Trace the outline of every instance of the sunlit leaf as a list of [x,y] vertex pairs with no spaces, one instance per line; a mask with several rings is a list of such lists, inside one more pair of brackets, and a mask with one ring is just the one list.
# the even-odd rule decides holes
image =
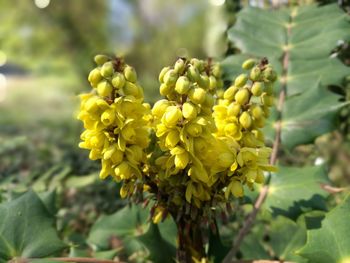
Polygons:
[[305,257],[310,262],[326,263],[331,262],[345,263],[350,261],[350,235],[349,237],[350,230],[350,197],[348,196],[344,201],[328,213],[326,214],[325,218],[321,223],[321,227],[313,229],[307,231],[307,242],[305,246],[297,252],[299,255]]

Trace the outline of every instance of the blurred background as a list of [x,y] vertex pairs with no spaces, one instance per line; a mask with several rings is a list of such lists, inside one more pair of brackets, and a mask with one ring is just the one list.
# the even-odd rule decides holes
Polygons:
[[138,73],[140,82],[145,90],[146,101],[153,102],[158,98],[158,74],[161,68],[174,62],[178,56],[190,56],[202,58],[209,56],[219,58],[226,53],[225,32],[229,18],[224,0],[141,0],[73,0],[0,0],[0,199],[9,199],[31,187],[38,191],[57,190],[60,194],[60,215],[63,230],[82,233],[101,211],[112,212],[124,204],[119,200],[118,185],[110,181],[100,182],[96,172],[99,168],[99,163],[88,160],[87,152],[78,148],[79,136],[82,129],[81,123],[75,117],[79,104],[78,93],[89,92],[90,88],[87,78],[89,70],[93,68],[93,56],[99,53],[112,53],[125,56],[127,62],[135,67]]
[[[84,233],[100,212],[111,212],[124,205],[123,201],[119,200],[118,185],[109,180],[102,182],[98,180],[97,172],[100,164],[87,159],[88,152],[78,149],[79,137],[82,127],[75,117],[79,103],[77,94],[91,90],[86,77],[93,67],[92,57],[99,53],[112,53],[125,56],[127,63],[134,66],[138,73],[140,83],[144,87],[146,100],[151,103],[158,99],[158,73],[162,67],[172,64],[179,55],[202,58],[211,57],[219,59],[237,50],[226,43],[226,29],[234,23],[235,12],[245,5],[250,5],[262,7],[266,5],[282,5],[291,2],[279,1],[187,0],[31,0],[0,0],[0,198],[7,199],[31,187],[38,191],[55,190],[62,193],[60,200],[59,222],[61,230],[71,232],[70,239],[79,238],[79,233]],[[338,132],[321,139],[319,145],[298,149],[299,155],[288,155],[292,162],[313,162],[325,148],[324,158],[334,158],[333,151],[339,152],[339,145],[346,148],[342,152],[342,159],[335,158],[334,162],[340,163],[333,172],[337,181],[349,183],[350,179],[348,163],[350,159],[348,144],[343,144],[345,137],[349,135],[348,115],[349,109],[345,109],[344,128],[339,128]],[[329,144],[329,140],[338,144]],[[311,156],[307,161],[304,156]]]

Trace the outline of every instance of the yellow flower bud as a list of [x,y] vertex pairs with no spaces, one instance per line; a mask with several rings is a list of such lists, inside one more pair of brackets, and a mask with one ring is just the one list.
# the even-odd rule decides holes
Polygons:
[[185,67],[185,61],[181,58],[179,58],[175,63],[174,68],[175,72],[176,72],[180,74],[182,73]]
[[156,224],[160,223],[162,221],[163,217],[164,209],[161,207],[156,207],[155,212],[152,218],[153,223]]
[[110,162],[103,160],[102,159],[101,165],[102,163],[102,167],[99,175],[100,179],[102,179],[102,180],[109,176],[112,172],[111,166]]
[[[121,163],[124,157],[124,153],[118,149],[116,149],[112,154],[110,160],[111,158],[112,163],[115,165],[116,165]],[[115,148],[118,146],[114,145]]]
[[184,118],[191,120],[197,117],[197,110],[195,105],[194,105],[190,102],[185,102],[182,107],[182,111]]
[[160,93],[162,96],[166,96],[170,94],[172,92],[173,88],[170,86],[164,83],[160,85]]
[[250,128],[252,124],[252,119],[249,113],[247,112],[243,112],[240,117],[239,120],[240,124],[246,129]]
[[101,75],[106,78],[112,76],[114,72],[113,63],[109,61],[110,62],[106,62],[102,65],[101,70]]
[[131,168],[127,162],[125,161],[121,163],[114,169],[116,176],[122,179],[127,179],[131,178],[132,174]]
[[166,72],[163,79],[165,85],[166,84],[167,86],[171,86],[175,85],[176,82],[178,78],[178,75],[175,70],[170,69],[170,70]]
[[263,83],[261,82],[254,82],[254,84],[252,86],[251,91],[254,96],[260,96],[262,94],[263,90]]
[[234,85],[237,87],[243,87],[246,83],[248,79],[248,76],[245,74],[240,74],[235,80]]
[[164,99],[157,101],[154,105],[152,109],[152,114],[158,118],[161,118],[165,112],[168,107],[170,106],[170,102],[167,100]]
[[198,81],[198,85],[203,88],[206,89],[210,88],[209,87],[210,81],[209,82],[209,77],[205,74],[200,74],[200,77]]
[[218,64],[214,64],[212,67],[212,73],[216,78],[220,78],[222,74],[220,64],[216,63]]
[[263,128],[265,125],[265,119],[266,118],[262,117],[258,119],[253,120],[255,121],[254,122],[255,127],[259,128]]
[[261,69],[257,66],[256,66],[251,70],[250,75],[250,79],[253,81],[259,81],[261,78]]
[[166,112],[163,117],[163,122],[166,126],[171,127],[175,126],[182,117],[182,113],[180,109],[176,106],[169,106]]
[[161,71],[159,75],[159,82],[162,83],[164,82],[164,76],[170,69],[170,67],[164,67]]
[[103,97],[107,97],[111,95],[113,88],[109,82],[107,81],[103,81],[99,83],[97,87],[97,91],[99,95]]
[[102,98],[98,98],[96,101],[97,106],[102,110],[105,110],[110,108],[109,104],[103,99]]
[[243,105],[247,104],[250,98],[250,93],[248,89],[244,88],[242,89],[241,89],[237,92],[235,96],[235,100],[238,104]]
[[88,80],[93,87],[96,87],[97,86],[99,82],[102,78],[100,71],[98,68],[93,69],[89,74],[88,79]]
[[209,77],[209,90],[213,90],[217,89],[218,84],[217,81],[216,77],[212,75],[210,76]]
[[94,58],[94,60],[96,64],[101,66],[102,65],[106,62],[110,60],[110,58],[108,56],[104,55],[96,55]]
[[175,157],[174,163],[176,168],[179,169],[185,169],[187,165],[189,162],[189,155],[185,150],[184,152],[180,154],[176,154]]
[[203,88],[197,87],[195,87],[190,90],[188,95],[191,101],[197,104],[200,104],[204,102],[206,94],[206,92]]
[[134,185],[131,183],[124,183],[121,188],[120,190],[120,194],[121,198],[125,198],[134,191]]
[[115,110],[110,109],[105,111],[104,111],[101,116],[101,121],[104,125],[108,126],[112,124],[113,124],[114,121],[116,117],[116,115],[114,111]]
[[194,137],[198,137],[202,132],[202,126],[198,124],[194,123],[192,124],[190,124],[186,126],[186,130],[190,136]]
[[175,87],[175,91],[179,93],[180,94],[185,94],[189,91],[190,87],[190,82],[186,76],[181,76],[177,79]]
[[85,105],[85,109],[90,113],[94,113],[99,110],[99,108],[97,102],[97,97],[95,96],[90,98],[86,101]]
[[94,160],[100,159],[101,158],[101,154],[99,150],[95,149],[92,149],[89,154],[89,159]]
[[244,61],[242,65],[242,68],[246,70],[250,70],[253,66],[254,68],[254,66],[256,62],[254,59],[249,59],[245,61]]
[[259,105],[253,105],[251,108],[251,112],[252,116],[256,119],[260,119],[260,118],[264,117],[264,113],[262,109]]
[[230,104],[227,108],[227,115],[231,117],[232,116],[238,116],[241,110],[241,105],[237,103],[234,102]]
[[136,135],[136,132],[134,128],[130,125],[127,125],[123,127],[121,131],[121,134],[126,141],[132,141]]
[[139,87],[135,84],[129,81],[126,81],[124,86],[123,89],[124,94],[127,95],[134,96],[132,97],[138,98],[142,95],[142,91],[141,91],[140,87]]
[[277,79],[277,75],[275,71],[269,66],[268,66],[264,69],[263,74],[264,78],[269,81],[273,82]]
[[178,143],[180,140],[180,136],[178,131],[176,130],[171,130],[167,135],[165,141],[165,143],[166,147],[171,148],[175,147]]
[[265,105],[269,107],[273,105],[274,105],[274,97],[267,94],[268,93],[263,93],[261,97],[261,101],[263,105]]
[[192,65],[191,64],[188,68],[187,73],[188,78],[192,81],[195,82],[199,81],[200,75],[197,68]]
[[125,82],[125,78],[124,75],[118,72],[116,73],[115,73],[112,80],[112,84],[116,89],[120,89],[124,87],[126,80]]
[[192,58],[190,61],[191,64],[200,71],[203,71],[204,69],[204,63],[203,61],[196,58]]
[[130,82],[135,83],[137,80],[137,74],[134,68],[130,66],[127,65],[124,69],[123,74],[124,72],[125,79],[129,81]]
[[223,98],[227,100],[233,100],[233,99],[239,88],[235,86],[230,86],[224,93]]

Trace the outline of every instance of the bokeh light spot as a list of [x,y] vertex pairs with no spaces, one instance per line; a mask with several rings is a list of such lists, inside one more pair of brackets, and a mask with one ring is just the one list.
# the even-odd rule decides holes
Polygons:
[[215,6],[220,6],[226,3],[224,2],[227,0],[210,0],[210,3]]
[[35,4],[37,7],[42,9],[47,7],[50,3],[50,0],[34,0]]
[[7,58],[6,54],[2,51],[0,49],[0,67],[4,65],[6,63],[7,59]]

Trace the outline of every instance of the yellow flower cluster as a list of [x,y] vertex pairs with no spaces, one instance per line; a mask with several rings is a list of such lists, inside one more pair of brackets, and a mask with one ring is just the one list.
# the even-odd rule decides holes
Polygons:
[[[143,92],[138,84],[135,70],[118,58],[114,59],[99,55],[94,58],[98,66],[90,72],[89,78],[93,91],[88,94],[81,95],[81,107],[79,117],[84,123],[85,130],[81,137],[83,141],[80,146],[90,150],[90,159],[101,159],[102,165],[100,177],[105,178],[110,174],[116,181],[122,181],[121,196],[126,197],[149,192],[154,200],[152,215],[153,221],[157,223],[165,218],[168,213],[174,216],[180,213],[188,213],[188,206],[192,207],[190,219],[197,216],[210,218],[211,209],[215,204],[227,202],[231,195],[239,198],[244,194],[243,185],[253,189],[254,183],[264,183],[264,171],[271,171],[275,168],[269,165],[270,148],[265,146],[262,129],[269,114],[269,108],[274,104],[273,91],[273,84],[276,79],[276,74],[266,60],[257,63],[253,60],[246,60],[242,66],[248,72],[237,77],[229,88],[224,91],[220,66],[216,63],[194,59],[179,58],[172,67],[164,67],[159,74],[160,93],[164,98],[156,102],[151,109],[148,104],[143,103]],[[201,211],[199,215],[193,215],[194,211]]]
[[132,194],[135,188],[135,183],[137,179],[141,179],[142,175],[141,170],[142,164],[146,162],[146,155],[144,149],[148,147],[149,143],[149,132],[148,119],[150,111],[150,106],[143,103],[143,90],[137,83],[137,76],[135,70],[131,67],[124,63],[122,59],[116,58],[112,59],[103,55],[96,55],[95,60],[97,67],[90,72],[88,79],[93,89],[92,92],[80,95],[81,101],[80,111],[78,118],[83,122],[85,130],[81,135],[82,142],[78,146],[90,150],[89,158],[93,160],[101,159],[102,168],[100,174],[100,178],[103,179],[110,175],[117,181],[123,180],[124,184],[120,191],[122,198]]
[[237,153],[235,160],[231,165],[230,170],[227,174],[230,178],[226,183],[225,196],[227,200],[230,194],[238,197],[244,196],[243,185],[246,184],[252,189],[255,182],[259,184],[264,182],[264,171],[273,171],[276,169],[269,164],[269,157],[271,149],[265,146],[264,140],[264,136],[261,130],[265,124],[265,120],[269,115],[269,108],[274,104],[273,89],[273,84],[276,79],[276,74],[264,59],[258,66],[255,61],[250,59],[243,63],[242,68],[246,70],[250,70],[250,74],[242,74],[237,77],[229,88],[224,92],[223,96],[213,108],[213,114],[217,129],[215,136],[220,140],[224,142]]
[[159,146],[163,154],[156,159],[155,163],[157,167],[157,177],[165,191],[172,194],[176,188],[181,194],[175,194],[171,200],[178,204],[183,202],[183,193],[190,204],[192,200],[199,208],[202,201],[209,201],[212,197],[211,187],[215,182],[214,178],[210,175],[210,168],[205,157],[215,143],[213,134],[216,130],[214,120],[212,116],[212,108],[215,102],[215,92],[218,86],[222,88],[221,72],[218,64],[213,64],[196,59],[189,60],[180,58],[176,62],[174,67],[167,67],[162,70],[159,77],[161,83],[160,92],[166,99],[161,100],[154,104],[152,111],[154,119],[154,129],[159,142]]

